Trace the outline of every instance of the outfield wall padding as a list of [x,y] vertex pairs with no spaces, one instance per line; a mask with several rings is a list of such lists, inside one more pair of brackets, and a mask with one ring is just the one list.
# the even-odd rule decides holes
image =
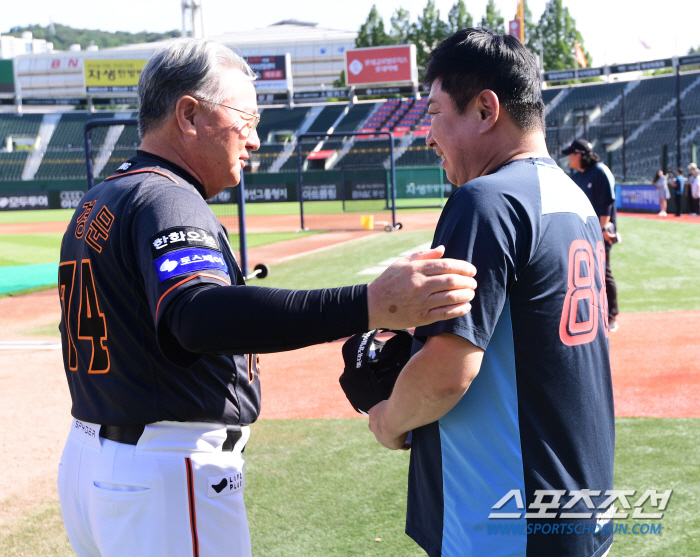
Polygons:
[[[76,208],[87,187],[84,179],[64,180],[0,181],[0,211],[15,210]],[[441,167],[396,168],[397,199],[427,199],[439,197],[441,187],[447,199],[456,189],[446,178]],[[275,202],[298,202],[297,183],[299,175],[295,172],[245,174],[246,202],[256,203]],[[345,200],[360,199],[370,191],[378,198],[385,199],[385,178],[381,169],[345,169]],[[309,171],[304,173],[305,201],[342,199],[340,188],[341,170]],[[649,185],[625,185],[616,185],[617,209],[645,212],[659,212],[658,198],[654,187]],[[227,188],[209,202],[213,204],[236,203],[236,197],[234,188]],[[689,211],[689,203],[686,194],[682,199],[682,208],[684,213]],[[670,196],[668,213],[675,211],[675,198]]]

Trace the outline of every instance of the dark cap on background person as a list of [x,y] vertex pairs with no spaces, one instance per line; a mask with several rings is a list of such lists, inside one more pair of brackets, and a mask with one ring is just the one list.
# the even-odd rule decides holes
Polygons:
[[562,155],[568,155],[572,153],[590,153],[593,151],[593,147],[591,143],[584,139],[575,139],[570,145],[570,146],[562,150]]

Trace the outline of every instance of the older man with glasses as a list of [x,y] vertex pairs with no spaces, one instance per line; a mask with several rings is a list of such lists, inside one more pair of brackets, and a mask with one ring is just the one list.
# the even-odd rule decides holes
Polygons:
[[58,484],[63,520],[73,549],[80,556],[251,555],[250,540],[243,498],[245,479],[242,453],[260,409],[259,353],[282,351],[333,340],[378,327],[403,328],[467,314],[475,287],[473,266],[463,261],[440,259],[443,249],[433,249],[394,264],[371,284],[319,290],[297,291],[246,286],[225,231],[205,202],[227,187],[236,186],[250,153],[260,147],[254,76],[244,60],[220,44],[192,39],[177,39],[155,54],[143,69],[139,84],[141,148],[117,172],[85,195],[63,238],[59,278],[64,365],[72,399],[72,423],[59,468]]

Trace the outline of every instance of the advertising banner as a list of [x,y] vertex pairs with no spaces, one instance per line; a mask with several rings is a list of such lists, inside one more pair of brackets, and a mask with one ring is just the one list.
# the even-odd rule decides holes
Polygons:
[[649,210],[655,212],[659,210],[660,206],[657,190],[653,185],[633,185],[629,186],[625,185],[623,186],[617,186],[617,207],[621,209],[628,209]]
[[257,75],[257,80],[253,82],[256,90],[271,90],[276,89],[288,91],[292,87],[291,64],[291,55],[288,53],[284,55],[254,56],[244,57],[251,68]]
[[14,94],[15,92],[13,68],[13,60],[0,60],[0,94],[5,93]]
[[83,106],[87,105],[87,98],[62,98],[58,97],[50,98],[30,98],[22,97],[22,104],[27,105],[62,105]]
[[295,101],[323,101],[328,98],[347,98],[349,94],[349,89],[345,88],[341,88],[337,89],[332,89],[315,91],[295,92],[293,97]]
[[50,192],[50,204],[51,208],[71,209],[75,209],[79,207],[82,198],[86,192],[81,190],[69,190],[67,191],[63,190],[58,192],[58,203],[54,200],[55,192]]
[[520,39],[521,35],[520,22],[519,18],[514,20],[509,21],[509,35],[514,36],[519,39]]
[[[295,196],[290,195],[290,189],[294,187],[287,184],[280,184],[260,186],[255,186],[246,184],[244,192],[246,203],[251,202],[279,202],[295,200]],[[235,189],[231,187],[225,189],[214,197],[206,201],[209,205],[231,204],[237,204],[237,198]],[[251,181],[250,177],[246,177],[247,182]]]
[[679,65],[700,64],[700,54],[695,54],[693,55],[681,57],[679,59]]
[[135,92],[137,91],[139,77],[148,59],[86,60],[84,62],[85,81],[87,93]]
[[346,84],[351,85],[363,85],[387,83],[411,83],[416,84],[418,80],[415,45],[403,45],[399,46],[376,47],[357,49],[346,51]]
[[666,59],[643,62],[639,62],[630,64],[610,65],[610,73],[612,74],[636,71],[654,70],[673,66],[673,60],[670,58]]
[[544,72],[543,77],[544,81],[570,80],[575,79],[582,79],[592,77],[596,77],[604,75],[604,68],[600,67],[595,68],[581,68],[577,70],[572,69],[568,70],[561,70],[546,72]]
[[37,209],[48,209],[50,208],[48,191],[27,191],[25,192],[6,192],[0,193],[0,211],[26,210]]

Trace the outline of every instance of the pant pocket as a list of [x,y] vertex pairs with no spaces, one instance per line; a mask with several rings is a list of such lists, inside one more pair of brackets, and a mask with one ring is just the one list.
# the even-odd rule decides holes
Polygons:
[[98,490],[102,492],[130,492],[132,493],[137,492],[150,491],[150,486],[117,484],[108,482],[104,482],[94,481],[93,486]]

